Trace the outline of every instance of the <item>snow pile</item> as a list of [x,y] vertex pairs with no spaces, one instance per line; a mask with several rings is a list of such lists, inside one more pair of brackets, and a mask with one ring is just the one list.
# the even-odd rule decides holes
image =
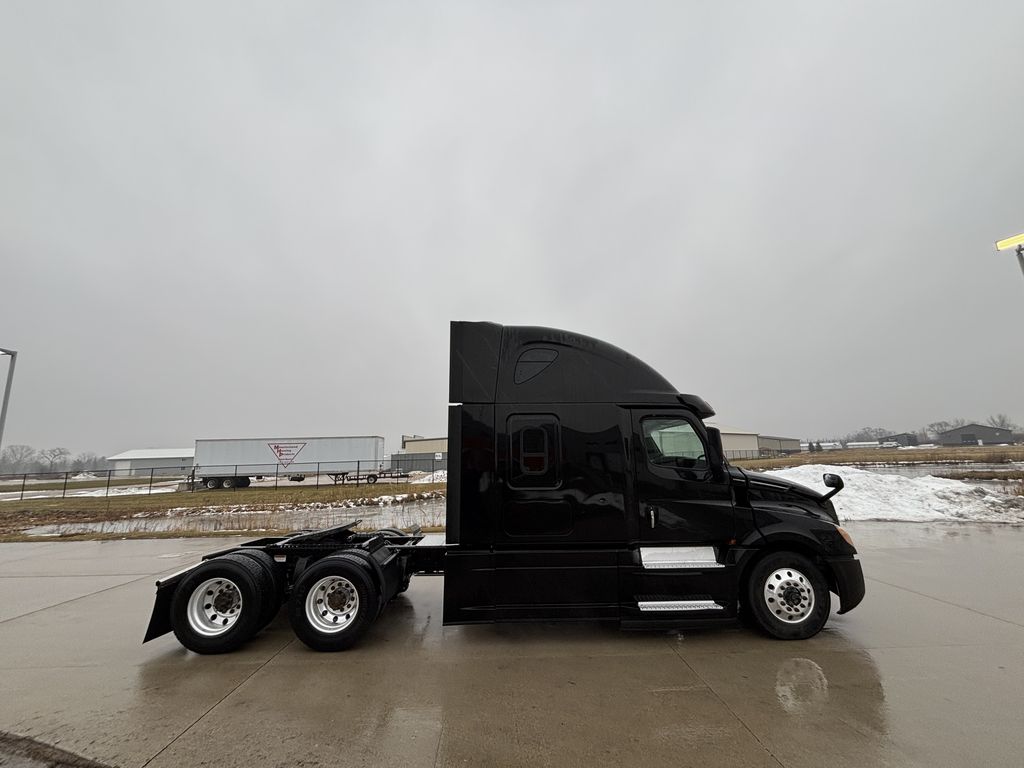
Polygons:
[[447,482],[447,470],[438,470],[436,471],[425,475],[414,480],[409,482],[413,484],[442,483]]
[[823,493],[828,491],[822,481],[822,473],[836,473],[844,479],[845,487],[832,501],[841,520],[866,520],[928,522],[982,522],[1024,524],[1024,497],[1014,496],[962,481],[928,476],[912,478],[863,470],[847,466],[807,465],[764,473],[795,482]]

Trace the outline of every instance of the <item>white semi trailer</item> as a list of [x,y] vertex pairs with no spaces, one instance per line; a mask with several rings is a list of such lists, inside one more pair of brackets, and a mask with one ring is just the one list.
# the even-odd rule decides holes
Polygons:
[[281,477],[298,478],[310,474],[326,474],[375,482],[384,462],[384,438],[380,436],[345,436],[341,437],[276,437],[241,439],[196,439],[193,478],[208,489],[247,487],[254,477]]

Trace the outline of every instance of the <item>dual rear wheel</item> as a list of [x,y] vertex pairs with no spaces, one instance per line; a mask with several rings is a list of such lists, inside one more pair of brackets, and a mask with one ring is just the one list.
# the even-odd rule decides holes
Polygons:
[[239,647],[272,621],[280,607],[283,591],[271,558],[263,551],[232,552],[205,562],[187,574],[177,586],[171,604],[171,623],[174,634],[183,646],[197,653],[210,654],[229,652]]
[[[206,561],[185,575],[175,590],[171,605],[171,623],[174,634],[184,647],[201,654],[223,653],[237,649],[273,620],[283,601],[284,587],[272,558],[260,550],[241,550]],[[349,648],[364,634],[380,612],[381,596],[367,564],[357,556],[342,553],[322,558],[304,570],[293,587],[288,612],[293,631],[308,647],[319,651],[337,651]]]

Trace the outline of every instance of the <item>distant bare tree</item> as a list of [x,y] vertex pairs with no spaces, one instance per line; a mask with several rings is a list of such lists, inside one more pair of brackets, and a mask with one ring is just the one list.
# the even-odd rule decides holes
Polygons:
[[82,452],[75,456],[74,460],[70,463],[70,471],[79,472],[90,470],[103,469],[105,461],[103,457],[91,452]]
[[965,425],[967,422],[961,418],[957,418],[949,421],[939,421],[928,424],[925,429],[930,437],[936,437],[940,434]]
[[878,427],[862,427],[859,431],[846,435],[842,442],[859,442],[874,441],[893,434],[890,429]]
[[47,472],[53,472],[61,467],[66,459],[70,456],[70,451],[62,447],[56,447],[52,448],[44,449],[39,452],[40,459],[47,464]]
[[37,452],[31,446],[25,445],[10,445],[3,449],[2,453],[0,453],[0,472],[11,473],[19,473],[26,472],[30,466],[37,458]]
[[997,414],[990,416],[987,420],[988,425],[997,428],[1012,431],[1016,430],[1020,427],[1010,419],[1008,415],[1001,413],[997,413]]

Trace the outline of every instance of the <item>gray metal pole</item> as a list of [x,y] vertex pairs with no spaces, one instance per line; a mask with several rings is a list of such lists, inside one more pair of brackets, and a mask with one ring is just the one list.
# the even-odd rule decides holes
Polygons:
[[3,443],[3,433],[7,415],[10,394],[17,356],[17,351],[0,348],[0,352],[10,356],[10,360],[2,405],[0,409],[0,449],[2,449]]

